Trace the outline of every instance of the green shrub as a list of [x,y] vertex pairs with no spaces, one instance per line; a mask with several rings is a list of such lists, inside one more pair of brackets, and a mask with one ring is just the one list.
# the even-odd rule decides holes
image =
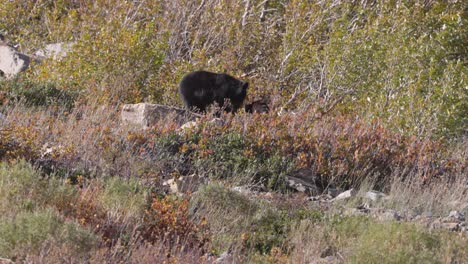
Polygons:
[[126,180],[118,177],[112,177],[104,179],[103,188],[100,195],[97,199],[102,203],[104,209],[110,212],[116,213],[120,215],[126,215],[134,217],[140,215],[143,211],[144,207],[147,203],[148,190],[146,190],[136,179],[130,179]]
[[284,182],[284,176],[289,172],[295,168],[292,159],[280,156],[279,152],[274,150],[270,152],[264,151],[260,148],[256,147],[253,139],[246,135],[243,135],[234,129],[211,130],[211,128],[207,128],[202,131],[194,131],[190,138],[181,146],[180,151],[187,154],[197,174],[208,176],[213,179],[221,179],[236,184],[259,184],[273,190],[286,190]]
[[73,223],[66,223],[61,219],[51,210],[42,210],[44,211],[25,212],[21,212],[13,217],[7,218],[3,216],[0,219],[0,254],[5,257],[23,256],[39,251],[46,240],[55,240],[59,243],[69,246],[77,253],[85,253],[91,248],[97,240],[93,234]]
[[68,91],[60,90],[53,83],[47,82],[41,82],[29,80],[14,79],[10,81],[0,81],[0,96],[3,92],[3,101],[8,101],[12,105],[18,102],[20,102],[27,106],[34,107],[42,107],[55,106],[68,111],[72,109],[77,98],[77,94]]
[[214,239],[212,242],[215,251],[223,251],[231,245],[231,249],[245,251],[251,254],[268,254],[274,248],[281,248],[285,252],[289,251],[288,244],[288,235],[292,228],[302,220],[306,219],[311,222],[318,222],[322,217],[321,213],[314,210],[304,209],[300,207],[289,210],[280,210],[274,205],[266,201],[251,199],[242,194],[225,188],[219,185],[212,184],[203,187],[191,198],[191,208],[196,218],[206,220]]
[[16,164],[10,165],[4,162],[0,163],[0,190],[2,194],[0,198],[0,212],[4,215],[13,215],[18,211],[26,210],[31,211],[48,205],[60,208],[64,208],[68,207],[70,203],[76,199],[77,193],[74,187],[67,184],[62,180],[53,177],[45,178],[32,168],[32,166],[24,161],[20,161]]
[[338,248],[350,250],[349,260],[353,263],[360,263],[364,262],[373,263],[437,263],[449,260],[453,262],[462,261],[468,257],[463,245],[464,243],[463,238],[454,238],[451,234],[446,231],[431,231],[412,223],[380,223],[365,217],[347,217],[345,218],[334,218],[331,222],[328,232],[335,233],[337,237],[333,242]]

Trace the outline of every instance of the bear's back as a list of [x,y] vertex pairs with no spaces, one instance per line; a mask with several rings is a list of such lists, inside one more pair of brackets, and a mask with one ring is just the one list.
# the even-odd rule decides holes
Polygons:
[[182,91],[186,89],[207,89],[212,90],[216,88],[216,79],[218,78],[218,74],[216,73],[209,72],[205,71],[195,71],[185,75],[181,81],[180,86],[180,88]]

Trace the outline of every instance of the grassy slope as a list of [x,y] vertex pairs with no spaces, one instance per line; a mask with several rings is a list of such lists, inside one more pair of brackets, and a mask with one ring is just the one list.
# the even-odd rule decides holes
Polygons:
[[[467,262],[467,234],[427,229],[415,223],[382,222],[370,217],[340,215],[343,204],[324,209],[287,190],[284,177],[299,169],[308,169],[324,185],[332,184],[341,188],[381,189],[391,197],[380,206],[418,214],[429,211],[437,216],[462,209],[460,204],[468,203],[466,189],[466,78],[466,25],[463,1],[420,1],[409,3],[383,1],[364,5],[332,0],[310,5],[309,1],[133,1],[33,1],[1,1],[0,6],[0,28],[9,40],[21,44],[21,51],[30,54],[46,42],[76,41],[74,49],[65,59],[37,64],[14,80],[0,81],[0,112],[7,117],[0,125],[0,257],[46,263],[69,261],[152,263],[161,259],[191,263],[210,262],[225,251],[230,251],[234,262],[307,263],[319,259],[326,248],[340,259],[356,263],[414,263]],[[141,131],[119,126],[119,110],[122,103],[143,101],[180,105],[175,88],[183,73],[200,68],[220,71],[224,69],[251,82],[249,100],[267,95],[271,98],[273,112],[264,116],[249,115],[225,116],[226,124],[221,127],[212,126],[203,119],[199,127],[180,135],[172,120],[161,120],[152,129]],[[164,180],[194,174],[208,178],[211,183],[184,197],[169,196],[162,185]],[[239,185],[261,186],[270,193],[239,193],[230,188]],[[279,109],[295,111],[278,115]]]

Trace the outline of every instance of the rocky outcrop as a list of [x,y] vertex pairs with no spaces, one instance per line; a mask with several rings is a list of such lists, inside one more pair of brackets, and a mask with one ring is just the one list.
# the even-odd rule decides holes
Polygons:
[[155,104],[141,103],[136,104],[127,104],[123,106],[121,114],[121,119],[123,124],[133,126],[144,129],[148,128],[154,125],[161,120],[167,120],[169,117],[171,121],[176,122],[180,126],[188,121],[192,121],[201,116],[197,115],[199,114],[192,113],[184,109],[173,107]]
[[13,45],[9,45],[4,36],[0,35],[0,76],[7,79],[11,78],[24,71],[28,68],[32,60],[39,62],[44,59],[52,59],[57,60],[62,58],[66,56],[71,49],[75,43],[71,42],[66,42],[47,44],[44,48],[40,49],[30,56],[19,52],[17,50]]
[[10,46],[0,42],[0,75],[3,75],[3,77],[8,79],[13,77],[19,73],[27,69],[30,63],[31,59],[27,55],[20,53],[14,48]]

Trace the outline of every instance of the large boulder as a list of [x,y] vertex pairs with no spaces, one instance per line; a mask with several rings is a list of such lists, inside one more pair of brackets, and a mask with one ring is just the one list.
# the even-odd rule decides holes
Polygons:
[[22,54],[18,52],[12,47],[3,43],[0,43],[0,75],[8,79],[27,69],[30,63],[31,59],[26,55]]
[[197,117],[201,117],[198,114],[192,113],[184,109],[173,107],[155,104],[141,103],[136,104],[128,104],[124,105],[121,114],[122,124],[134,126],[145,129],[154,125],[161,120],[170,120],[176,122],[180,126],[189,121],[194,121]]

